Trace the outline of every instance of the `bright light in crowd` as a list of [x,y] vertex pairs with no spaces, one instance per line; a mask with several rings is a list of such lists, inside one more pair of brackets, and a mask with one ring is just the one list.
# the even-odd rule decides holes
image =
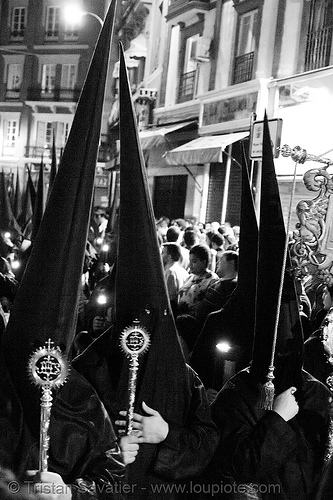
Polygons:
[[11,265],[12,269],[18,269],[20,266],[20,262],[17,260],[15,260],[11,262]]
[[97,303],[100,305],[105,305],[107,301],[107,297],[103,294],[100,294],[97,298]]
[[63,10],[64,19],[69,23],[75,23],[80,22],[85,13],[80,7],[78,4],[73,3],[65,6]]
[[105,244],[102,246],[102,251],[104,252],[108,252],[109,248],[109,245]]
[[228,353],[231,348],[231,346],[226,342],[221,342],[216,345],[217,350],[221,351],[219,352]]

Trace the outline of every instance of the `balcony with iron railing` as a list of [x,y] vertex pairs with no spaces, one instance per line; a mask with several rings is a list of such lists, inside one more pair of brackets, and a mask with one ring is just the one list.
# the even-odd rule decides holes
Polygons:
[[57,102],[62,101],[73,102],[77,102],[79,98],[80,94],[80,89],[54,88],[46,89],[42,89],[39,87],[29,87],[27,95],[27,100],[32,101],[50,101]]
[[[54,30],[46,30],[44,36],[45,42],[52,42],[50,43],[59,42],[72,42],[70,41],[77,42],[79,35],[78,29],[70,29],[66,30],[60,29]],[[26,33],[26,28],[23,28],[19,30],[11,30],[9,34],[8,42],[13,43],[20,43],[24,40]]]
[[19,101],[20,97],[20,88],[10,89],[7,88],[5,92],[5,97],[6,101]]
[[18,30],[12,30],[10,34],[10,41],[13,42],[19,42],[23,40],[24,38],[25,32],[25,28]]
[[234,66],[233,79],[231,83],[236,84],[252,80],[253,70],[254,52],[249,52],[251,53],[244,54],[235,58]]
[[185,73],[183,73],[180,78],[180,82],[178,96],[178,103],[185,102],[193,99],[194,97],[195,92],[196,74],[196,70],[193,71]]
[[49,30],[45,31],[45,41],[48,42],[46,41],[52,42],[61,40],[72,41],[76,41],[78,38],[78,30],[69,30],[65,31],[58,29],[56,30]]
[[[42,157],[45,159],[47,158],[51,158],[52,150],[51,146],[46,147],[40,146],[27,146],[25,149],[25,156],[29,158],[35,158],[36,162],[40,162]],[[98,162],[105,163],[111,160],[111,146],[105,142],[101,142],[99,147],[98,156]],[[57,147],[56,150],[56,156],[59,162],[64,148],[62,146],[61,148]]]
[[305,71],[309,71],[321,68],[328,66],[330,62],[332,39],[333,25],[319,30],[308,33],[307,38],[304,69]]
[[[37,146],[26,146],[25,151],[25,156],[31,158],[36,158],[36,161],[41,161],[39,160],[43,157],[44,159],[48,158],[51,158],[52,153],[52,149],[51,146],[47,147]],[[63,149],[64,148],[56,148],[56,156],[58,160],[60,159]]]
[[170,0],[169,3],[167,16],[166,17],[168,21],[172,19],[178,21],[178,17],[182,15],[186,15],[189,11],[192,14],[190,15],[204,12],[210,10],[210,4],[209,0]]

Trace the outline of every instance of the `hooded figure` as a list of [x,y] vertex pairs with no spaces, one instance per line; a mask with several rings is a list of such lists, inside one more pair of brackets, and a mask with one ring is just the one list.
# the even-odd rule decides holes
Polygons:
[[[133,421],[128,422],[128,428],[133,425],[141,434],[140,448],[136,461],[127,468],[126,482],[130,487],[126,498],[138,500],[174,498],[176,490],[171,489],[169,484],[181,482],[201,472],[208,463],[217,445],[218,433],[212,421],[208,403],[202,384],[194,372],[186,365],[175,326],[164,279],[162,261],[158,244],[154,216],[148,186],[146,171],[140,146],[123,51],[121,47],[120,54],[120,191],[118,249],[116,265],[114,324],[85,351],[73,361],[74,366],[89,380],[96,389],[113,419],[119,418],[119,410],[128,410],[132,401],[134,409]],[[128,386],[133,370],[130,351],[127,359],[119,344],[128,351],[141,345],[148,336],[150,345],[138,358],[136,383]],[[149,427],[156,419],[165,431],[162,436],[151,436]],[[127,244],[132,239],[136,242],[134,246]]]
[[229,484],[225,491],[232,492],[229,498],[248,499],[310,500],[315,498],[324,460],[328,426],[328,408],[329,392],[325,386],[302,370],[302,332],[293,278],[284,271],[288,266],[288,254],[278,188],[275,173],[267,119],[265,116],[264,125],[261,197],[254,340],[251,365],[231,378],[222,389],[212,405],[213,417],[221,432],[220,444],[208,471],[214,482],[222,481]]
[[[9,437],[16,431],[16,439],[12,439],[11,456],[6,457],[6,463],[12,459],[11,468],[21,478],[26,469],[35,470],[41,468],[40,436],[46,434],[44,441],[49,444],[47,463],[40,475],[31,481],[51,483],[49,475],[61,482],[60,487],[73,482],[72,500],[94,498],[105,498],[108,489],[108,499],[122,498],[112,489],[124,472],[124,466],[118,444],[118,438],[103,405],[94,390],[84,378],[72,369],[66,383],[54,391],[50,419],[45,430],[41,429],[41,389],[29,381],[28,366],[32,380],[42,379],[43,374],[61,372],[60,363],[55,363],[53,354],[43,354],[43,346],[55,346],[52,352],[64,356],[69,352],[75,332],[78,304],[94,181],[109,54],[116,0],[110,6],[101,31],[81,95],[62,159],[33,247],[28,264],[18,290],[1,346],[6,367],[1,372],[9,373],[12,384],[3,388],[6,379],[1,375],[0,388],[2,415],[1,449],[5,447]],[[7,398],[10,387],[15,397]]]
[[[256,268],[258,240],[258,227],[249,180],[247,167],[243,154],[242,178],[241,217],[241,229],[239,247],[238,278],[236,288],[225,306],[221,309],[209,314],[195,345],[190,360],[190,364],[197,373],[207,389],[220,390],[225,379],[248,365],[251,358],[251,350],[253,342],[256,283]],[[216,347],[221,342],[229,343],[230,351],[225,354],[221,354]],[[244,332],[244,324],[248,326]]]

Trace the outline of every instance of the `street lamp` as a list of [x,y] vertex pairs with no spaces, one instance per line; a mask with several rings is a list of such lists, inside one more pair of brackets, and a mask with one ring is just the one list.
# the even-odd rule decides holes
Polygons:
[[82,18],[84,16],[89,15],[97,19],[101,26],[102,28],[103,26],[103,20],[96,14],[92,12],[82,10],[77,4],[73,3],[74,4],[69,4],[65,6],[63,11],[65,20],[72,23],[79,22]]

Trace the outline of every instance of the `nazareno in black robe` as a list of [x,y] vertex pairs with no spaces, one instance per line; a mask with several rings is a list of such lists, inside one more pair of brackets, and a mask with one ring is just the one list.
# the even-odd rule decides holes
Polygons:
[[315,497],[322,474],[328,433],[328,400],[330,393],[326,386],[302,370],[302,395],[299,401],[299,413],[287,423],[277,412],[264,410],[260,408],[261,388],[254,379],[249,369],[245,369],[230,379],[220,392],[212,405],[212,416],[221,433],[221,437],[217,452],[208,468],[210,482],[225,485],[219,489],[232,495],[221,495],[213,498],[233,498],[242,499],[251,498],[246,492],[247,484],[258,485],[253,488],[261,493],[257,498],[271,500],[309,500]]
[[[83,500],[96,499],[119,500],[123,499],[121,483],[125,469],[118,444],[118,438],[104,407],[91,385],[72,368],[67,382],[55,393],[51,413],[48,470],[60,474],[65,482],[72,489],[72,500]],[[39,440],[33,437],[26,424],[21,404],[3,362],[0,357],[0,468],[12,471],[23,485],[26,480],[25,473],[27,469],[38,470]]]

